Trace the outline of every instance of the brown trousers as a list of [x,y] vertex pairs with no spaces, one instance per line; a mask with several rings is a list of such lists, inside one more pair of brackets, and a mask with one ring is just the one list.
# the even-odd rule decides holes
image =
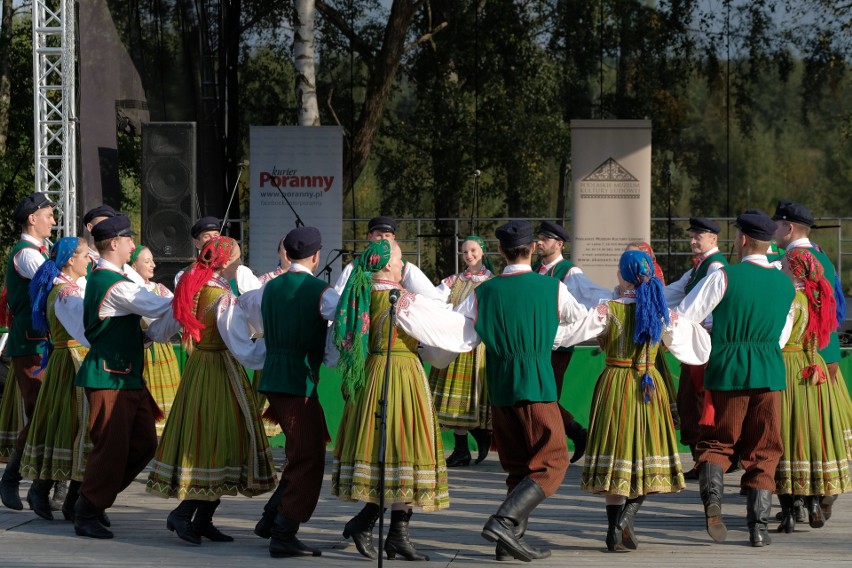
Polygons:
[[146,388],[135,390],[93,389],[85,388],[90,407],[90,433],[93,447],[88,459],[80,493],[97,509],[104,510],[112,506],[118,494],[126,488],[148,464],[155,454],[157,442],[151,396]]
[[562,393],[565,374],[573,354],[573,351],[551,351],[551,362],[555,377],[557,397],[557,404],[563,423],[564,430],[567,430],[570,423],[575,420],[573,414],[562,406],[559,401]]
[[318,399],[277,393],[265,393],[269,402],[271,412],[280,425],[286,438],[285,449],[287,464],[283,470],[279,484],[283,489],[278,510],[286,518],[302,523],[309,521],[317,505],[323,481],[326,449],[326,423],[323,410]]
[[681,424],[680,432],[681,443],[695,448],[699,440],[701,431],[699,423],[703,409],[704,393],[703,387],[706,365],[691,365],[681,364],[681,371],[676,402]]
[[740,460],[745,470],[741,480],[741,487],[748,489],[763,489],[774,491],[776,469],[783,451],[780,428],[781,392],[763,388],[738,391],[711,391],[715,413],[715,424],[711,427],[702,427],[700,439],[697,447],[698,457],[696,462],[718,464],[725,471],[731,466],[735,443],[739,451]]
[[26,418],[24,426],[20,432],[16,444],[17,455],[23,455],[24,448],[28,432],[29,425],[33,416],[34,411],[44,376],[44,371],[38,372],[41,361],[41,354],[11,357],[14,376],[22,396]]
[[569,464],[566,437],[558,405],[554,402],[523,402],[511,407],[492,407],[494,437],[498,442],[498,449],[501,465],[508,475],[506,480],[507,488],[511,492],[517,484],[527,476],[541,486],[546,496],[554,494],[562,483]]

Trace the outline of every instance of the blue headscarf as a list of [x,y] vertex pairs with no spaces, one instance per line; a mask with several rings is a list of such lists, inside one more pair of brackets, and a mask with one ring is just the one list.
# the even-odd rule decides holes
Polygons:
[[[47,299],[54,285],[54,280],[78,248],[80,241],[79,237],[64,237],[55,243],[51,249],[50,258],[41,265],[32,279],[29,286],[29,293],[32,304],[32,323],[35,330],[49,332],[49,324],[47,316]],[[40,370],[45,369],[51,346],[49,339],[43,342],[44,347]]]

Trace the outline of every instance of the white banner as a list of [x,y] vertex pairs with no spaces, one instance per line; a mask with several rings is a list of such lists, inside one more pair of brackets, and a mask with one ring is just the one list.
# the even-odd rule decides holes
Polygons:
[[[248,224],[250,264],[255,273],[260,274],[273,270],[278,264],[277,246],[281,239],[296,226],[296,212],[304,225],[318,228],[322,235],[321,270],[336,253],[333,249],[340,249],[342,242],[342,197],[343,193],[342,156],[342,129],[335,126],[311,127],[285,126],[251,126],[250,131],[250,216]],[[339,259],[333,264],[332,283],[340,273],[341,266]],[[292,207],[288,206],[282,192]],[[326,274],[316,274],[324,278]]]
[[617,282],[616,272],[620,256],[627,244],[632,241],[650,242],[651,182],[651,122],[647,120],[572,120],[571,125],[572,171],[573,201],[571,258],[591,279],[602,286],[614,286]]

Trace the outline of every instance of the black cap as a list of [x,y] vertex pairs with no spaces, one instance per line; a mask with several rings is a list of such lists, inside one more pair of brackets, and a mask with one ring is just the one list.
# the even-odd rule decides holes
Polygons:
[[289,258],[293,260],[298,260],[308,258],[322,248],[321,233],[317,228],[304,226],[294,229],[289,232],[284,239],[284,246]]
[[704,217],[691,217],[689,220],[689,225],[688,232],[708,232],[718,235],[721,231],[720,225],[712,219]]
[[368,223],[368,233],[377,230],[384,232],[396,233],[397,227],[397,223],[395,219],[387,216],[381,216],[370,219]]
[[41,208],[53,206],[53,202],[43,193],[37,192],[29,195],[22,200],[16,207],[13,213],[13,220],[20,224],[24,224],[27,220],[28,216]]
[[801,224],[809,227],[814,225],[814,218],[804,205],[787,200],[780,200],[777,205],[773,220],[784,220]]
[[544,235],[548,237],[560,240],[564,242],[570,241],[570,235],[562,226],[554,222],[548,221],[542,221],[538,230],[538,234]]
[[114,208],[106,204],[102,204],[91,209],[83,216],[83,224],[85,225],[89,223],[94,219],[98,217],[108,217],[106,218],[114,217],[117,213]]
[[131,223],[127,216],[118,214],[102,221],[93,227],[91,233],[95,241],[100,241],[116,237],[127,236],[132,236],[136,234],[131,230]]
[[737,217],[735,225],[744,234],[756,240],[768,242],[772,240],[776,227],[775,223],[765,212],[755,209],[748,209]]
[[503,249],[507,249],[531,243],[534,239],[533,227],[528,221],[518,220],[512,220],[497,228],[495,233],[500,245]]
[[206,216],[199,219],[191,228],[191,234],[192,238],[198,238],[199,235],[207,231],[219,231],[222,223],[222,220],[212,216]]

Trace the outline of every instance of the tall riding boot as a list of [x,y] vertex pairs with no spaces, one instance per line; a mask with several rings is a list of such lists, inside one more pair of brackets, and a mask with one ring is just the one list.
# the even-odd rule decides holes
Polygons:
[[264,506],[261,518],[257,523],[253,532],[258,536],[267,539],[271,537],[271,529],[275,518],[278,512],[278,508],[281,502],[281,496],[284,490],[284,483],[279,483],[274,492],[268,501]]
[[573,421],[566,426],[566,435],[571,440],[574,445],[574,451],[569,463],[574,463],[580,459],[584,455],[587,443],[588,431],[580,424],[576,421]]
[[489,518],[484,527],[481,534],[487,540],[501,544],[514,558],[528,562],[534,559],[537,553],[529,547],[524,540],[518,538],[516,529],[524,519],[528,519],[533,510],[545,499],[545,494],[542,488],[534,481],[526,476],[515,488],[502,504],[496,513]]
[[376,504],[367,502],[360,512],[347,522],[344,528],[343,533],[344,538],[351,538],[360,554],[370,559],[377,559],[378,555],[373,542],[373,528],[380,515],[380,507]]
[[50,491],[54,484],[53,480],[47,480],[37,479],[33,481],[27,495],[27,501],[32,511],[41,518],[53,521],[53,516],[51,511],[50,496]]
[[634,499],[627,499],[618,523],[618,527],[622,534],[622,540],[623,544],[626,549],[634,550],[638,548],[638,540],[635,533],[634,527],[635,517],[646,497],[642,495]]
[[487,456],[490,450],[492,439],[492,430],[480,428],[477,428],[470,431],[470,432],[477,444],[478,450],[478,454],[474,463],[477,464],[481,463]]
[[218,499],[215,501],[205,501],[200,503],[197,509],[194,520],[192,522],[192,531],[199,537],[204,537],[215,542],[232,542],[234,538],[223,533],[216,528],[212,522],[213,515],[220,504],[222,500]]
[[771,544],[771,540],[768,531],[768,524],[771,508],[772,492],[764,489],[749,489],[747,497],[747,521],[749,532],[749,538],[750,544],[754,547],[762,547]]
[[66,521],[74,521],[74,506],[78,498],[81,482],[72,480],[69,484],[65,500],[61,510]]
[[[525,517],[515,528],[515,532],[518,539],[528,549],[533,553],[533,560],[548,558],[551,556],[551,551],[547,549],[541,549],[530,545],[525,541],[524,537],[527,527],[528,521]],[[514,560],[514,558],[503,545],[498,543],[496,547],[496,561],[509,561]]]
[[296,535],[299,527],[299,523],[278,514],[275,519],[271,532],[271,537],[269,547],[270,556],[274,558],[301,556],[312,556],[317,557],[321,556],[321,551],[307,546],[298,539]]
[[725,541],[727,534],[727,530],[722,518],[722,497],[724,490],[724,471],[720,465],[709,463],[702,463],[699,470],[699,485],[700,495],[705,508],[706,524],[706,530],[714,541],[720,543]]
[[53,489],[53,493],[51,499],[51,507],[52,511],[60,511],[62,508],[67,494],[68,486],[68,482],[63,480],[58,480],[54,482]]
[[819,500],[819,496],[808,496],[805,501],[808,511],[808,518],[810,527],[815,528],[821,528],[824,526],[825,522]]
[[780,494],[778,497],[781,507],[781,521],[777,529],[778,532],[790,533],[794,532],[796,523],[794,511],[794,496],[791,494]]
[[21,458],[17,451],[13,451],[3,473],[2,478],[0,478],[0,499],[5,507],[15,510],[23,510],[23,504],[20,498],[19,491],[19,484],[21,479],[20,470],[20,462]]
[[393,559],[399,555],[410,561],[429,561],[429,556],[418,552],[409,537],[409,523],[412,513],[410,510],[406,511],[402,510],[392,510],[390,528],[384,546],[388,559]]
[[175,532],[180,539],[194,545],[201,545],[201,537],[194,532],[192,524],[192,519],[193,515],[200,507],[203,502],[196,500],[184,500],[168,515],[167,522],[167,526],[168,530]]
[[454,434],[455,442],[454,451],[447,457],[446,462],[447,467],[456,467],[469,466],[471,462],[472,457],[469,450],[467,433],[463,434]]
[[827,521],[831,518],[833,505],[837,499],[839,495],[827,495],[820,497],[820,506],[822,510],[824,520]]
[[91,503],[81,494],[76,501],[74,511],[74,521],[75,531],[77,535],[100,539],[110,539],[114,537],[113,533],[104,527],[98,520],[102,512]]
[[608,552],[623,552],[627,550],[623,547],[622,537],[622,531],[619,530],[618,523],[622,513],[624,505],[606,505],[606,510],[608,525],[605,541]]

